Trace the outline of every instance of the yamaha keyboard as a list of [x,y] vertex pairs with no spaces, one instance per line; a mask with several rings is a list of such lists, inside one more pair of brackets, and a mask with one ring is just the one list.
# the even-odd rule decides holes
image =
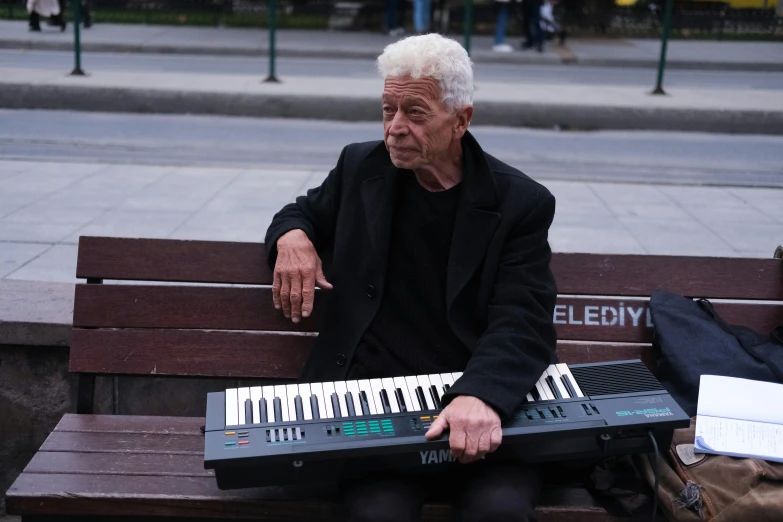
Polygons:
[[[325,481],[360,476],[368,470],[442,471],[456,464],[450,455],[447,432],[437,440],[427,441],[423,435],[441,410],[440,398],[460,376],[461,372],[377,379],[239,388],[208,394],[205,433],[205,469],[214,469],[219,489],[228,489]],[[556,364],[546,370],[511,418],[502,421],[503,444],[486,459],[514,458],[534,462],[590,458],[652,451],[651,432],[660,447],[668,447],[675,429],[689,426],[689,419],[640,360],[570,365]]]

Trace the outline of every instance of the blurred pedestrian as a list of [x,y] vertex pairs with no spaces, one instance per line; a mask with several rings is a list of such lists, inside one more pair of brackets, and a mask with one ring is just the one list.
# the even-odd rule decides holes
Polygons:
[[[91,16],[90,3],[86,0],[82,0],[81,3],[80,17],[84,28],[90,28],[92,25],[92,20]],[[65,0],[57,0],[60,7],[60,10],[64,15],[66,11]],[[51,20],[49,25],[52,25]]]
[[541,12],[542,0],[523,0],[522,8],[523,14],[523,21],[525,32],[525,39],[522,44],[522,49],[527,49],[535,47],[539,52],[543,52],[543,37],[541,25]]
[[400,2],[406,0],[386,0],[386,29],[389,35],[395,37],[401,37],[404,33],[404,28],[402,27],[400,22],[402,18],[400,15]]
[[495,0],[494,3],[496,15],[496,24],[494,40],[492,50],[496,52],[509,52],[513,51],[513,47],[506,42],[506,30],[509,18],[510,0]]
[[29,15],[29,31],[41,32],[40,21],[41,16],[50,18],[54,25],[60,26],[62,32],[67,27],[58,0],[27,0],[27,8]]
[[430,8],[431,0],[413,0],[414,5],[413,12],[413,19],[415,32],[419,34],[424,34],[429,32],[430,26]]
[[554,16],[554,6],[555,0],[543,0],[540,12],[541,21],[540,22],[544,37],[545,40],[553,39],[556,35],[559,40],[559,45],[565,45],[566,33],[565,29],[556,20]]

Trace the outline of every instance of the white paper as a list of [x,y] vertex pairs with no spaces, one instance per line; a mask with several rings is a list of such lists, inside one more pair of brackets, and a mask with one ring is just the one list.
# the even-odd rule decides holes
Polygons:
[[703,375],[700,380],[700,386],[694,444],[696,453],[712,453],[743,457],[752,457],[783,462],[783,385],[737,378]]
[[697,415],[780,424],[783,424],[783,384],[772,383],[738,378],[709,375],[702,375],[700,379],[700,385],[697,410]]
[[783,462],[783,425],[778,425],[759,422],[726,419],[703,416],[697,416],[697,421],[695,433],[694,449],[695,453],[711,453],[742,457],[750,457],[779,462]]

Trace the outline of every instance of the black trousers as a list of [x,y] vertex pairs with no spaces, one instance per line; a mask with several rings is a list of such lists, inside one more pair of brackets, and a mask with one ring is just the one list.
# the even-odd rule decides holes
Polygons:
[[537,467],[519,463],[499,463],[483,460],[476,463],[461,465],[447,473],[438,474],[379,476],[369,477],[342,485],[343,504],[345,512],[345,519],[349,522],[412,522],[420,520],[421,508],[425,501],[442,501],[453,503],[456,522],[536,522],[535,508],[540,494],[540,479]]

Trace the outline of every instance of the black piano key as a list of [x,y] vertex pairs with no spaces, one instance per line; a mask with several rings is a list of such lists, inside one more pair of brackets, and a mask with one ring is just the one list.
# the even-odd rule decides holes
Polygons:
[[446,392],[447,391],[450,389],[451,385],[447,384],[444,384],[444,388]]
[[260,398],[259,401],[260,423],[265,423],[269,422],[267,414],[267,403],[265,398]]
[[420,407],[422,411],[426,411],[429,410],[424,394],[423,390],[421,386],[416,387],[416,394]]
[[368,399],[366,392],[363,389],[360,393],[360,403],[362,411],[364,415],[370,415],[371,413],[369,406]]
[[401,412],[407,412],[407,406],[404,400],[404,394],[403,394],[401,389],[397,388],[395,391],[395,395]]
[[435,385],[431,385],[430,390],[431,397],[433,401],[433,403],[436,409],[441,409],[441,403],[440,396],[438,393]]
[[381,400],[383,408],[385,414],[389,414],[392,412],[390,404],[388,395],[385,389],[382,389],[380,393]]
[[348,410],[347,414],[351,417],[356,416],[355,408],[353,400],[352,393],[350,392],[346,392],[345,396],[346,404]]
[[275,397],[273,401],[275,420],[275,422],[282,422],[282,405],[281,400],[279,397]]
[[310,399],[313,419],[317,420],[320,419],[320,413],[319,409],[317,396],[313,395],[312,395]]
[[300,395],[296,395],[294,399],[296,416],[296,420],[305,420],[304,417],[303,406],[302,399]]
[[536,402],[540,401],[541,399],[541,397],[539,393],[538,392],[537,387],[534,386],[531,390],[530,392]]
[[575,398],[578,397],[574,386],[571,381],[570,377],[566,374],[561,375],[561,380],[566,388],[571,398]]
[[333,405],[334,418],[340,418],[343,416],[340,408],[339,397],[336,392],[332,393],[331,397],[332,407]]
[[245,400],[244,409],[245,407],[245,424],[252,424],[253,422],[252,409],[252,402],[249,398]]
[[559,390],[552,376],[547,376],[545,380],[553,394],[555,400],[561,399],[563,398],[559,391]]

